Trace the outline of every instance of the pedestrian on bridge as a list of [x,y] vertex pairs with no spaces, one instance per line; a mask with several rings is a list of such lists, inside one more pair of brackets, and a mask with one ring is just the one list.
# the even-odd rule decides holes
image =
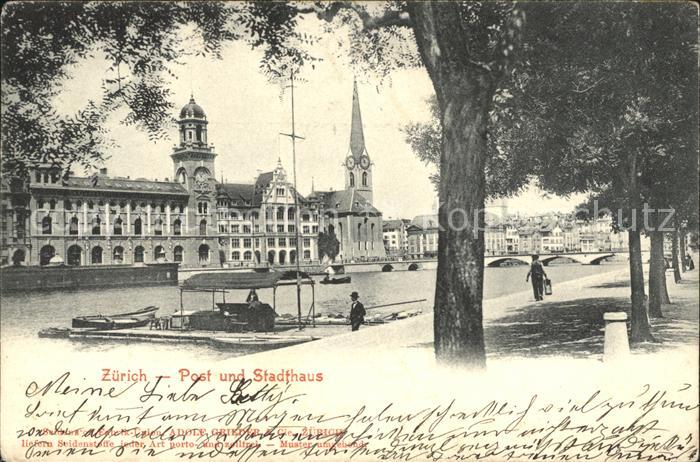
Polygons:
[[532,262],[526,277],[526,282],[531,279],[535,301],[543,300],[544,286],[544,281],[547,276],[540,261],[538,255],[532,255]]

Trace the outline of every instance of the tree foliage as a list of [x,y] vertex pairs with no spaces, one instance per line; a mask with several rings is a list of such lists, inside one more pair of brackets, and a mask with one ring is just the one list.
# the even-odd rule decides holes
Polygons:
[[318,236],[318,250],[320,259],[327,257],[329,261],[333,261],[338,254],[340,250],[340,243],[337,238],[334,232],[332,230],[326,233],[320,232]]

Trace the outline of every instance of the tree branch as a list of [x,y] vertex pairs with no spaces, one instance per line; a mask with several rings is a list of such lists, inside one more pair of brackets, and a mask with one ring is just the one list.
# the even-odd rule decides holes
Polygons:
[[387,11],[382,16],[372,16],[361,6],[352,2],[334,2],[327,4],[316,2],[310,5],[306,4],[297,7],[297,11],[301,14],[315,13],[319,19],[330,22],[334,19],[341,10],[348,10],[354,12],[362,22],[364,31],[367,31],[391,26],[408,27],[412,27],[409,12],[393,10]]

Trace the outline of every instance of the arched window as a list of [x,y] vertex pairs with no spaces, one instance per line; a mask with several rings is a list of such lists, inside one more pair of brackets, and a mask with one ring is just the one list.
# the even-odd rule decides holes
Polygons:
[[357,228],[357,233],[358,249],[361,249],[361,233],[362,223],[358,223]]
[[72,203],[68,200],[64,200],[64,209],[68,211],[71,211],[72,209]]
[[137,246],[134,250],[134,263],[143,263],[144,261],[144,256],[145,252],[143,247],[141,246]]
[[25,258],[25,251],[22,249],[17,249],[13,254],[12,259],[12,263],[14,266],[18,266],[22,264],[24,262]]
[[307,249],[308,250],[304,250],[303,255],[304,260],[310,260],[311,258],[311,251]]
[[294,220],[295,218],[295,211],[294,207],[290,207],[287,212],[287,216],[288,220]]
[[240,260],[240,252],[238,251],[233,251],[232,254],[232,260],[236,261]]
[[286,251],[284,250],[280,250],[279,255],[279,263],[283,265],[286,263]]
[[75,216],[71,218],[69,225],[69,235],[78,235],[79,233],[79,221],[78,217]]
[[363,172],[362,175],[362,186],[366,187],[368,184],[368,176],[367,172]]
[[349,179],[350,187],[354,187],[355,185],[355,178],[354,173],[350,172],[349,175]]
[[47,235],[52,234],[52,219],[51,217],[47,215],[42,220],[42,234]]
[[208,212],[208,203],[204,202],[199,202],[198,205],[198,213],[203,214],[207,214]]
[[102,257],[103,251],[101,247],[97,246],[92,249],[91,254],[91,263],[94,264],[101,264],[102,262]]
[[142,235],[143,231],[142,220],[139,216],[134,220],[133,227],[133,234],[136,235]]
[[176,235],[181,235],[181,221],[180,219],[176,219],[173,223],[173,234]]
[[375,231],[375,225],[373,222],[370,227],[370,234],[371,248],[374,249]]
[[206,235],[207,233],[207,221],[203,219],[203,220],[200,221],[199,228],[199,234],[202,235]]
[[112,260],[114,264],[121,264],[123,263],[124,251],[123,247],[119,246],[115,246],[113,250],[113,256]]
[[260,251],[256,250],[254,253],[255,255],[255,260],[258,265],[261,261],[261,255]]
[[250,251],[245,251],[243,255],[244,262],[245,261],[251,261],[252,259],[252,252]]
[[183,247],[177,245],[174,249],[174,261],[177,262],[182,262],[183,260]]
[[283,220],[284,218],[285,212],[285,208],[283,207],[278,207],[276,215],[277,220]]
[[122,226],[123,222],[121,218],[119,217],[118,216],[114,223],[113,232],[114,235],[122,235],[122,231],[123,227]]
[[163,233],[163,223],[161,218],[160,217],[155,220],[154,227],[154,234],[157,235],[162,235]]
[[73,266],[80,266],[82,263],[82,248],[77,245],[73,245],[68,248],[67,253],[67,264]]
[[296,250],[291,250],[289,254],[289,256],[290,264],[295,264],[296,262]]
[[154,250],[154,259],[158,262],[162,262],[166,260],[166,256],[165,249],[161,246],[156,246]]
[[92,219],[91,223],[92,227],[92,235],[100,235],[101,233],[101,219],[97,215]]
[[40,259],[40,265],[45,265],[49,264],[50,260],[55,256],[55,250],[53,246],[47,245],[41,248],[39,253]]
[[205,244],[201,244],[203,245],[200,245],[198,251],[199,259],[200,263],[208,263],[209,261],[209,246]]
[[270,264],[274,264],[276,255],[274,250],[270,250],[269,252],[268,250],[268,263]]

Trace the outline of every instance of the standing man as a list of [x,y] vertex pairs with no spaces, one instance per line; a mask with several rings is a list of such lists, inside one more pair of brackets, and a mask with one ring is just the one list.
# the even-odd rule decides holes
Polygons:
[[358,300],[359,296],[358,292],[353,291],[350,296],[352,301],[350,315],[350,320],[352,328],[352,331],[357,331],[359,327],[364,321],[364,317],[366,313],[365,309],[362,303]]
[[547,276],[544,271],[542,263],[539,260],[539,255],[533,255],[531,265],[526,277],[526,281],[527,283],[531,276],[532,281],[533,293],[536,301],[543,300],[543,290],[544,280]]

